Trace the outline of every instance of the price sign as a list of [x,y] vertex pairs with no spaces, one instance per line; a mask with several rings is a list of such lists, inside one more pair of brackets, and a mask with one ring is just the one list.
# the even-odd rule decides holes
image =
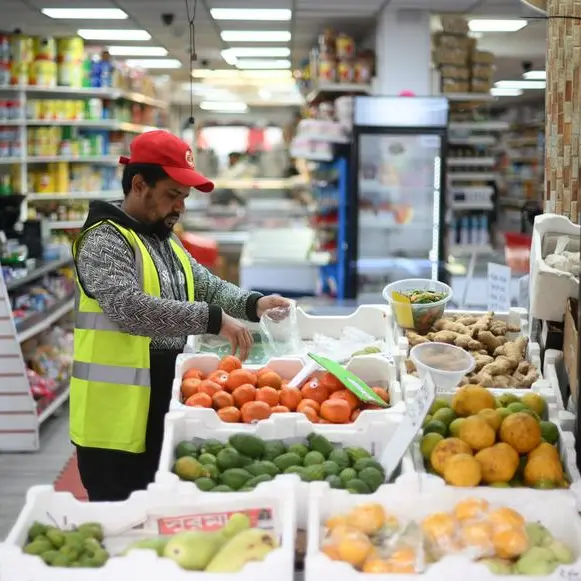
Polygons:
[[581,571],[579,566],[571,566],[569,567],[559,567],[559,577],[564,581],[581,581]]
[[308,356],[333,375],[363,402],[375,404],[381,407],[389,407],[365,382],[348,370],[336,362],[325,357],[313,354],[308,352]]
[[495,312],[507,312],[510,310],[511,302],[510,290],[512,273],[510,267],[493,263],[488,263],[488,310]]
[[389,480],[398,467],[405,453],[420,429],[433,403],[436,393],[435,385],[429,372],[422,379],[422,383],[420,388],[416,394],[406,402],[406,414],[384,450],[382,455],[380,461],[386,473],[386,479]]

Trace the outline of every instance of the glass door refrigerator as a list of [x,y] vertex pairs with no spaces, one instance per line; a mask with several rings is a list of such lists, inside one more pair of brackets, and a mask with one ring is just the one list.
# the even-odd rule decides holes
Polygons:
[[347,212],[347,261],[348,267],[346,297],[361,302],[382,302],[381,291],[387,283],[406,278],[430,278],[446,282],[444,220],[446,208],[445,177],[446,138],[448,118],[448,100],[440,97],[365,97],[354,97],[354,116],[351,182]]

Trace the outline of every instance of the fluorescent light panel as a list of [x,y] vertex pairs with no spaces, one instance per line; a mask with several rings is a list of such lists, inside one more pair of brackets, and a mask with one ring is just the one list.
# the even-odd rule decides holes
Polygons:
[[86,40],[119,41],[148,41],[151,39],[151,35],[145,30],[133,29],[81,29],[76,32],[80,37]]
[[226,30],[221,32],[221,37],[223,41],[228,42],[289,42],[291,39],[291,33],[288,31],[256,31],[251,30],[247,31],[241,30]]
[[239,8],[215,8],[210,10],[211,16],[216,20],[247,21],[290,21],[292,14],[290,9],[261,9]]
[[523,94],[523,89],[518,89],[504,88],[496,87],[491,89],[490,93],[494,96],[500,97],[505,96],[507,97],[512,96],[519,96]]
[[237,68],[241,69],[252,70],[252,69],[257,70],[274,69],[272,70],[286,69],[290,69],[291,65],[290,60],[252,60],[238,60],[236,64]]
[[182,67],[182,63],[176,59],[127,59],[126,64],[130,67],[134,67],[146,69],[178,69]]
[[245,112],[248,108],[246,103],[233,101],[204,101],[200,103],[200,108],[204,110],[220,112]]
[[254,78],[283,79],[292,79],[292,72],[288,70],[275,70],[271,69],[267,70],[247,70],[217,69],[198,69],[193,71],[193,78],[210,78],[214,79],[239,78],[247,79]]
[[527,80],[546,80],[546,71],[544,70],[539,70],[535,71],[530,71],[523,73],[523,78]]
[[152,57],[163,57],[167,56],[168,52],[165,48],[152,46],[109,46],[107,50],[111,56],[129,56]]
[[44,15],[53,19],[79,19],[112,20],[120,20],[127,19],[128,15],[122,10],[115,8],[45,8],[41,10]]
[[501,20],[493,19],[473,19],[468,22],[470,31],[475,32],[515,32],[525,27],[529,23],[525,20],[517,19],[505,19]]
[[221,52],[223,56],[225,52],[236,58],[286,58],[290,56],[290,49],[286,47],[232,47]]
[[503,80],[501,81],[497,81],[494,85],[498,88],[511,89],[534,90],[540,90],[545,89],[546,85],[546,81],[522,80]]

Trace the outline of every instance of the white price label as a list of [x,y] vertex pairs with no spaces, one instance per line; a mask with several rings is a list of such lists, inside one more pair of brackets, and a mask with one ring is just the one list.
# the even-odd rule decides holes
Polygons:
[[385,359],[387,360],[388,364],[393,365],[395,365],[395,360],[391,353],[389,352],[383,352],[382,354]]
[[559,570],[559,577],[564,581],[581,581],[581,571],[579,566],[572,566],[570,567],[561,567]]
[[509,312],[511,304],[511,281],[512,273],[510,267],[493,263],[488,263],[488,310],[495,312]]
[[436,390],[433,380],[430,374],[426,374],[422,379],[422,385],[416,394],[406,402],[406,413],[402,421],[385,448],[381,457],[380,461],[386,473],[386,479],[389,480],[397,469],[405,453],[409,447],[412,441],[417,434],[431,407],[435,398]]

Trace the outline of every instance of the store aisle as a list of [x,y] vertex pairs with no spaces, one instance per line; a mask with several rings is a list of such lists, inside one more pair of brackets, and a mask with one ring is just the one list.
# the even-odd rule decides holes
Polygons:
[[46,421],[41,427],[40,438],[41,447],[39,451],[33,453],[15,454],[4,453],[0,454],[0,541],[4,539],[15,521],[24,503],[26,492],[31,486],[42,484],[52,485],[73,452],[73,447],[69,439],[68,406],[64,406],[58,416],[54,416]]

